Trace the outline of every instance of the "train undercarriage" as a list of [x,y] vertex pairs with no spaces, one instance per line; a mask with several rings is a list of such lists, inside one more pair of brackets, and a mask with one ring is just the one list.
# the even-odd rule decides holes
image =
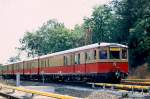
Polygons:
[[[115,72],[112,72],[108,73],[102,73],[104,74],[100,73],[86,74],[40,74],[42,75],[38,74],[40,75],[36,74],[37,75],[33,74],[31,75],[23,74],[25,75],[20,74],[20,80],[27,80],[31,81],[29,80],[36,81],[59,81],[63,82],[74,81],[91,82],[112,83],[120,83],[121,79],[123,79],[127,77],[127,74],[119,72],[120,73]],[[16,75],[15,75],[6,74],[1,76],[5,79],[16,79]]]

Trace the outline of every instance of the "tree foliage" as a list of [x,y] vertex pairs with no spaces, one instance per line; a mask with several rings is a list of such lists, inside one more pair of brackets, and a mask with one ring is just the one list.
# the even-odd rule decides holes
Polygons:
[[85,28],[90,28],[92,31],[92,35],[91,33],[92,39],[92,43],[101,42],[112,42],[112,35],[115,30],[115,28],[111,26],[114,25],[115,18],[113,13],[110,7],[106,5],[102,5],[100,6],[95,6],[91,18],[85,18],[84,25]]
[[148,62],[149,58],[148,58],[150,54],[149,49],[150,51],[150,41],[149,43],[150,37],[150,4],[149,0],[124,0],[118,1],[120,0],[114,0],[113,3],[113,4],[116,14],[119,18],[120,19],[117,19],[119,27],[118,30],[120,33],[120,38],[121,42],[124,42],[128,44],[129,48],[129,53],[130,57],[129,58],[130,66],[132,66],[134,67],[142,64],[146,62]]
[[[38,55],[44,55],[50,53],[64,50],[72,48],[79,46],[81,46],[82,43],[79,43],[82,41],[82,36],[80,32],[80,27],[78,26],[75,27],[75,30],[72,30],[72,31],[66,28],[65,27],[62,23],[60,23],[55,20],[49,20],[47,23],[42,25],[37,31],[33,32],[27,32],[23,38],[23,39],[20,40],[22,47],[19,49],[24,50],[28,53],[29,56]],[[78,42],[79,40],[80,42]]]
[[17,56],[13,56],[8,59],[8,61],[9,63],[16,62],[21,60],[19,55],[15,55]]
[[91,28],[92,30],[92,43],[104,41],[109,42],[115,42],[119,43],[126,44],[129,46],[129,60],[130,66],[135,67],[149,61],[150,57],[150,41],[149,43],[150,37],[150,2],[147,0],[113,0],[110,4],[106,5],[99,6],[95,7],[93,12],[91,18],[86,18],[84,22],[86,28]]
[[29,55],[43,55],[49,53],[55,52],[72,48],[80,46],[87,44],[99,42],[115,42],[125,44],[129,46],[129,60],[130,66],[135,67],[142,64],[146,62],[150,64],[150,4],[149,0],[113,0],[110,4],[97,6],[94,7],[92,14],[90,17],[85,17],[82,26],[77,25],[71,30],[67,29],[64,25],[65,24],[60,23],[55,20],[50,20],[46,22],[48,23],[43,24],[37,31],[33,32],[27,32],[24,37],[20,40],[22,46],[20,48],[21,50],[25,50]]

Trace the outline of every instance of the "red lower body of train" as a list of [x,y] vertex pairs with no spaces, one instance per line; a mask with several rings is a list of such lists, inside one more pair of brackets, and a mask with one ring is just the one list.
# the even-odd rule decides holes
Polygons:
[[42,67],[36,66],[39,68],[34,68],[26,69],[11,71],[3,71],[2,74],[4,78],[10,78],[8,79],[15,78],[17,73],[18,73],[21,75],[21,79],[33,79],[38,80],[36,79],[41,79],[44,77],[45,80],[60,80],[67,81],[72,80],[70,81],[76,80],[87,81],[104,82],[110,82],[119,83],[121,80],[122,79],[126,78],[128,74],[128,62],[124,61],[118,61],[120,62],[114,61],[100,61],[98,62],[82,64],[76,64],[72,66],[55,66],[47,67],[49,66]]

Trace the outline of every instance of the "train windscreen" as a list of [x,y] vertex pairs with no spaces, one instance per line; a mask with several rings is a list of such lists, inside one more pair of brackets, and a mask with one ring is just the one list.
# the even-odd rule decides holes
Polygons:
[[120,48],[110,48],[110,53],[109,51],[110,57],[110,59],[120,59]]

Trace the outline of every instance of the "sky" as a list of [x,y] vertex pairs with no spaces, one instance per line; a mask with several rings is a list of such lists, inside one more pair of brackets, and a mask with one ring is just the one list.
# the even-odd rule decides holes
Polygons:
[[108,3],[111,0],[0,0],[0,48],[0,63],[6,63],[8,59],[12,56],[15,56],[17,52],[15,48],[19,46],[20,44],[18,39],[23,38],[23,37],[26,31],[34,31],[39,28],[42,24],[50,19],[57,19],[59,23],[60,22],[64,23],[66,27],[70,28],[71,29],[76,24],[82,24],[84,16],[88,17],[92,14],[93,8],[94,6]]

